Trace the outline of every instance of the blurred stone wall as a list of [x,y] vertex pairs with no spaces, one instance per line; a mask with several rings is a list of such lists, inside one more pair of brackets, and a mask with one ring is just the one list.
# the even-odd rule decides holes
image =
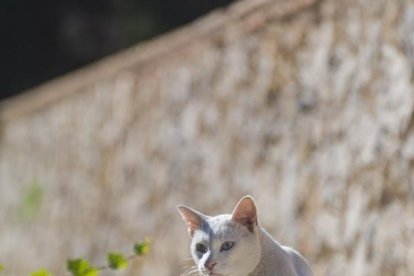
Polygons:
[[97,264],[105,264],[105,255],[110,249],[127,253],[135,241],[151,234],[154,241],[151,254],[134,262],[129,269],[115,275],[180,275],[190,262],[186,228],[176,212],[175,204],[184,203],[210,214],[230,212],[241,195],[252,194],[257,201],[261,224],[281,242],[299,249],[311,262],[316,275],[414,275],[414,99],[413,80],[414,58],[414,1],[333,1],[241,1],[226,10],[219,11],[178,31],[115,56],[1,104],[0,149],[0,263],[6,264],[6,275],[23,275],[42,266],[64,276],[65,259],[82,256]]

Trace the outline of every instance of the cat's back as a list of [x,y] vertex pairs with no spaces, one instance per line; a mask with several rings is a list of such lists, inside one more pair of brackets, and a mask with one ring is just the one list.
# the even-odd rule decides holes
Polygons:
[[293,249],[289,247],[285,246],[281,246],[282,248],[289,256],[293,265],[298,276],[312,276],[313,274],[310,268],[309,264],[306,260],[300,253]]
[[267,232],[263,231],[262,246],[262,257],[261,264],[259,268],[254,275],[259,276],[267,275],[276,276],[313,276],[310,266],[303,256],[295,250],[289,247],[280,244],[270,236]]

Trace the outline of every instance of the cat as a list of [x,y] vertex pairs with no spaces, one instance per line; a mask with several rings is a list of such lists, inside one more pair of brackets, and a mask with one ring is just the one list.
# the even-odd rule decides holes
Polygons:
[[212,217],[203,214],[188,207],[181,205],[177,206],[179,212],[187,225],[189,235],[192,239],[191,244],[191,252],[197,268],[199,275],[222,276],[313,276],[309,263],[298,252],[288,247],[281,245],[276,241],[262,228],[258,222],[255,202],[251,196],[245,196],[239,201],[231,215],[227,214]]

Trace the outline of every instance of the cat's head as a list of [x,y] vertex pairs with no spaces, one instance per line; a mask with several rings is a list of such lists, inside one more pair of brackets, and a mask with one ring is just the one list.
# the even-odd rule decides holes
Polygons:
[[239,201],[232,214],[219,215],[213,217],[205,215],[186,206],[177,206],[180,213],[187,225],[189,234],[192,239],[191,246],[192,255],[199,271],[205,275],[216,275],[237,276],[246,275],[254,270],[259,262],[261,256],[260,233],[257,218],[256,207],[253,198],[249,196],[245,196]]

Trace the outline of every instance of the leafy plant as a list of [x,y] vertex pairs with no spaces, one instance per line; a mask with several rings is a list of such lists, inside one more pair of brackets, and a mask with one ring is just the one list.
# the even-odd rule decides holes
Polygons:
[[79,259],[68,260],[67,265],[67,270],[72,273],[73,276],[98,276],[99,274],[98,269],[90,265],[89,262],[81,258],[77,258]]
[[30,273],[29,275],[32,276],[52,276],[52,274],[45,269],[43,268],[41,269],[38,270],[38,271]]
[[[107,261],[108,265],[100,267],[91,266],[88,261],[82,258],[73,259],[67,260],[67,270],[74,276],[99,276],[99,272],[108,268],[118,270],[124,269],[128,267],[128,262],[137,256],[141,256],[149,253],[151,240],[147,238],[142,242],[136,243],[133,248],[134,254],[127,258],[121,253],[113,252],[109,252],[107,256]],[[53,274],[43,268],[29,274],[29,276],[53,276]],[[0,263],[0,272],[3,272],[4,266]]]
[[33,218],[38,212],[40,208],[42,202],[43,196],[43,192],[42,188],[40,184],[37,180],[33,180],[27,187],[24,192],[23,197],[20,208],[20,212],[23,219],[29,220]]
[[136,255],[143,255],[148,254],[150,250],[150,246],[151,240],[150,238],[146,238],[144,242],[138,243],[137,242],[134,246],[134,251]]
[[110,252],[107,257],[108,263],[110,268],[113,269],[125,269],[128,265],[128,260],[122,254],[118,253]]

